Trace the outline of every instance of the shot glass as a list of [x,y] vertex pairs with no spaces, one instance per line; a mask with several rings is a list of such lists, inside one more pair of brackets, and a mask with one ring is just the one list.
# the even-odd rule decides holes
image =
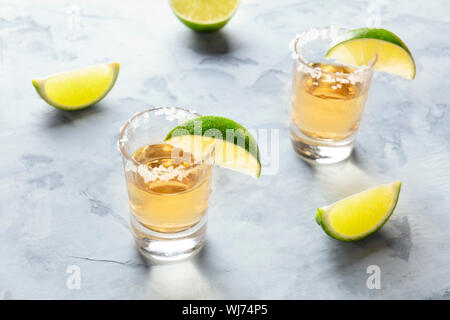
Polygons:
[[164,261],[172,261],[186,258],[200,250],[204,243],[207,223],[208,202],[211,191],[211,180],[214,162],[214,157],[211,153],[198,159],[191,154],[163,142],[166,134],[179,123],[201,116],[196,113],[185,109],[173,107],[160,107],[138,113],[128,120],[121,130],[119,140],[119,147],[122,157],[128,193],[129,203],[131,214],[131,225],[137,248],[146,256],[155,260]]
[[291,43],[291,48],[293,52],[294,64],[291,103],[291,120],[290,131],[291,141],[295,150],[303,159],[319,163],[334,163],[346,159],[352,152],[357,131],[366,102],[376,60],[376,56],[368,65],[361,66],[341,65],[325,59],[327,51],[347,29],[330,27],[322,29],[313,29],[298,35]]

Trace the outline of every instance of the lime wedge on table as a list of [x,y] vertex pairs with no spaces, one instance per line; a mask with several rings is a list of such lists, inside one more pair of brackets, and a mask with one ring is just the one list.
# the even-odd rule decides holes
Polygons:
[[259,155],[259,149],[255,140],[248,130],[238,123],[232,120],[226,118],[215,116],[205,116],[189,120],[175,127],[165,138],[166,142],[192,154],[197,158],[202,157],[209,152],[214,145],[215,162],[217,165],[250,175],[256,178],[260,177],[261,165]]
[[408,79],[414,79],[416,72],[416,68],[414,60],[410,51],[404,42],[397,36],[393,33],[385,29],[369,28],[362,28],[349,31],[334,41],[331,47],[325,57],[334,59],[339,63],[359,66],[368,64],[377,54],[377,61],[374,69],[402,76]]
[[348,197],[326,207],[319,208],[315,217],[317,222],[329,236],[342,241],[353,241],[362,239],[372,234],[381,228],[391,216],[396,206],[399,196],[401,185],[401,181],[397,181],[390,184],[381,185],[376,187]]
[[79,110],[90,106],[102,100],[115,84],[119,71],[119,63],[113,61],[113,63],[98,65],[54,75],[45,78],[33,79],[32,82],[39,95],[49,104],[59,109],[68,110]]
[[170,5],[177,18],[190,28],[196,31],[214,31],[223,27],[232,17],[237,9],[239,4],[239,0],[169,0]]

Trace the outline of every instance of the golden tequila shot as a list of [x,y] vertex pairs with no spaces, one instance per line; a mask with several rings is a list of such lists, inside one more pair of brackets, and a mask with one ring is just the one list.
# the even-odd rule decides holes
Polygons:
[[[356,132],[359,126],[367,98],[373,71],[373,67],[360,68],[335,64],[331,61],[321,61],[326,52],[326,48],[332,40],[332,29],[322,29],[309,31],[297,37],[293,42],[294,58],[294,67],[291,102],[291,123],[290,130],[291,140],[295,150],[304,159],[320,163],[333,163],[346,159],[352,152]],[[317,58],[317,62],[309,59]],[[320,44],[313,44],[316,40]]]
[[[127,181],[130,207],[133,215],[141,224],[150,229],[160,232],[177,232],[185,230],[197,224],[205,215],[207,211],[210,188],[210,173],[205,171],[213,168],[195,164],[195,160],[191,155],[180,150],[176,150],[177,157],[172,156],[175,148],[168,144],[155,144],[142,147],[133,153],[132,159],[152,170],[166,171],[168,175],[165,179],[146,180],[146,177],[136,172],[127,173]],[[174,174],[181,171],[181,175]]]
[[[338,84],[321,79],[315,79],[309,74],[300,74],[294,80],[292,98],[292,119],[298,129],[306,135],[312,138],[334,140],[342,140],[347,138],[353,134],[358,128],[361,117],[367,97],[367,92],[361,84],[356,84],[346,83]],[[353,68],[349,67],[322,63],[314,63],[310,64],[313,68],[318,68],[323,71],[328,72],[348,74],[352,73]]]
[[198,118],[200,115],[185,109],[172,107],[160,107],[141,112],[133,116],[122,128],[119,139],[119,146],[122,156],[129,201],[131,226],[137,247],[145,256],[158,261],[174,261],[186,258],[199,251],[202,247],[205,240],[208,204],[209,197],[211,193],[211,179],[214,162],[214,150],[198,159],[191,154],[164,142],[165,135],[170,132],[172,128],[187,120]]

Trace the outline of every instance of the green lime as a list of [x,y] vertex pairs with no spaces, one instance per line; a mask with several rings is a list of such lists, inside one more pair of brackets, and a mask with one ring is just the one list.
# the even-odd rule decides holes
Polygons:
[[114,61],[113,63],[98,65],[86,68],[58,74],[50,76],[45,78],[33,79],[32,82],[37,92],[47,103],[56,108],[66,110],[79,110],[90,106],[102,100],[112,88],[116,81],[119,72],[120,64]]
[[174,13],[180,21],[193,30],[201,32],[215,31],[223,27],[232,17],[238,8],[239,0],[169,0],[169,3]]
[[349,31],[334,41],[331,48],[327,53],[325,57],[334,59],[339,63],[359,66],[368,64],[377,54],[377,60],[374,69],[402,76],[408,79],[414,79],[416,72],[416,66],[412,54],[404,42],[397,36],[393,33],[385,29],[367,28],[361,28]]
[[315,217],[316,221],[328,235],[338,240],[345,241],[354,241],[362,239],[374,233],[384,225],[393,213],[399,198],[401,183],[399,180],[390,184],[381,185],[376,187],[351,196],[325,207],[319,208]]
[[180,125],[176,126],[165,138],[166,142],[192,154],[197,158],[202,157],[209,152],[214,146],[215,162],[217,165],[250,175],[256,178],[260,177],[261,167],[258,144],[255,139],[248,130],[238,123],[232,120],[223,117],[213,116],[205,116],[189,120]]

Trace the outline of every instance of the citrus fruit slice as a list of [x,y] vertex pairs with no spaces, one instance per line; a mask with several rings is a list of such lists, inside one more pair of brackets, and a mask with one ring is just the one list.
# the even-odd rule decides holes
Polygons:
[[196,158],[204,157],[214,146],[215,163],[220,166],[244,173],[252,176],[256,178],[260,177],[261,167],[258,144],[255,139],[248,130],[238,123],[232,120],[223,117],[213,116],[203,116],[201,117],[189,120],[175,127],[165,138],[165,142],[190,153]]
[[79,110],[90,106],[102,100],[114,85],[118,75],[120,65],[116,62],[99,65],[53,75],[46,78],[33,79],[32,82],[38,94],[49,104],[56,108],[66,110]]
[[326,58],[334,59],[339,63],[359,66],[368,64],[377,54],[377,60],[375,65],[375,69],[393,74],[399,75],[408,79],[414,79],[416,72],[416,66],[412,54],[404,42],[397,36],[393,33],[385,29],[369,28],[362,28],[349,31],[336,39],[326,54]]
[[239,0],[169,0],[170,5],[174,13],[180,21],[193,30],[202,32],[218,30],[224,26],[232,17],[238,8]]
[[396,206],[399,196],[401,185],[401,181],[397,181],[390,184],[381,185],[376,187],[351,196],[325,207],[319,208],[315,217],[316,221],[328,235],[338,240],[345,241],[353,241],[362,239],[372,234],[381,228],[391,216]]

